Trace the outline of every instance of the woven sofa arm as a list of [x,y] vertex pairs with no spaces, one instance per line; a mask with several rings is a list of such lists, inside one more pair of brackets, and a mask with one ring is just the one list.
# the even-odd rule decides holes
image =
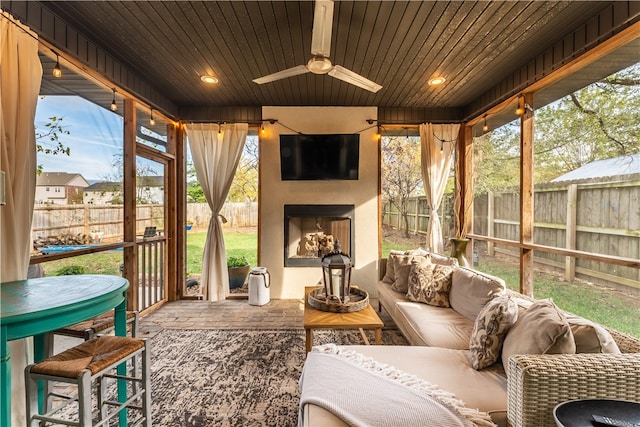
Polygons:
[[553,418],[553,409],[557,404],[568,400],[586,398],[606,398],[639,401],[640,394],[640,353],[608,354],[583,354],[568,355],[515,355],[509,358],[507,377],[507,388],[508,400],[507,404],[509,425],[514,427],[551,426],[555,425]]

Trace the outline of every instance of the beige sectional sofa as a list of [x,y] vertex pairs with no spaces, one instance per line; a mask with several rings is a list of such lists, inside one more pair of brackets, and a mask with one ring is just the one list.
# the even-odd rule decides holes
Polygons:
[[[493,422],[500,426],[554,426],[552,411],[556,403],[577,398],[611,398],[640,401],[640,340],[561,311],[548,300],[537,301],[506,289],[501,279],[470,269],[458,266],[454,259],[414,251],[406,254],[393,254],[388,269],[386,259],[381,260],[378,293],[380,308],[388,312],[411,346],[349,346],[345,347],[414,375],[451,392],[468,406],[490,414]],[[408,300],[406,282],[415,281],[416,260],[397,259],[406,255],[426,257],[431,264],[449,265],[448,307],[437,306],[438,294],[430,291],[416,296],[414,284],[409,283],[413,299],[427,299],[429,303]],[[315,405],[301,407],[303,426],[346,425],[333,414]],[[515,315],[499,338],[499,354],[495,355],[495,336],[486,338],[483,328],[491,329],[494,321],[506,317],[505,312],[484,322],[490,312],[496,314],[496,305]],[[489,346],[478,350],[479,341]],[[497,357],[496,363],[491,363],[491,357]],[[400,278],[400,285],[394,279]]]

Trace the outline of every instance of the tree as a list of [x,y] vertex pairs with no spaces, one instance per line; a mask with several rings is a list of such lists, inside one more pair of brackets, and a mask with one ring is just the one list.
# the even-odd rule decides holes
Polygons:
[[[65,154],[69,157],[71,151],[69,147],[64,145],[60,139],[60,135],[70,135],[70,131],[66,128],[69,126],[62,126],[63,117],[52,116],[44,126],[44,128],[35,128],[36,152],[48,155],[56,155]],[[43,170],[43,166],[40,163],[37,167],[37,175],[41,174]]]
[[257,200],[258,190],[258,169],[259,159],[258,140],[257,136],[247,136],[242,155],[231,186],[227,197],[227,201],[234,202],[253,202]]
[[[536,183],[543,183],[594,161],[640,152],[640,67],[639,63],[577,91],[555,102],[536,110],[534,143],[535,157],[534,179]],[[519,120],[514,121],[474,140],[475,169],[476,173],[474,188],[476,193],[516,186],[519,182]]]
[[382,153],[382,187],[383,197],[397,208],[403,219],[405,237],[409,237],[408,202],[410,198],[424,193],[421,170],[420,151],[420,138],[415,136],[402,137],[398,136],[383,136],[381,149]]

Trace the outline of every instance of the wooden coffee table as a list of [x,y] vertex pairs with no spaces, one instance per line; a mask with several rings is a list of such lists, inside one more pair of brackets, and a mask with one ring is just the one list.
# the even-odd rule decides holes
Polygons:
[[310,351],[313,344],[313,329],[358,329],[366,345],[370,344],[363,329],[371,329],[375,330],[375,345],[382,345],[382,328],[384,324],[375,311],[370,305],[364,309],[359,311],[348,313],[338,313],[321,311],[310,306],[308,302],[308,294],[313,290],[319,288],[316,286],[305,288],[304,328],[306,335],[306,352]]

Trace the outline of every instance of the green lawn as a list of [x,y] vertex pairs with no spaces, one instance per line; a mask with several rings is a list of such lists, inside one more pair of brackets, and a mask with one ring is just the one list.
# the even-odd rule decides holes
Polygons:
[[[224,231],[224,237],[227,256],[245,256],[252,267],[257,266],[257,233],[245,233],[234,231]],[[186,264],[187,274],[198,273],[202,272],[202,257],[206,236],[206,232],[190,231],[187,234],[187,257]]]

